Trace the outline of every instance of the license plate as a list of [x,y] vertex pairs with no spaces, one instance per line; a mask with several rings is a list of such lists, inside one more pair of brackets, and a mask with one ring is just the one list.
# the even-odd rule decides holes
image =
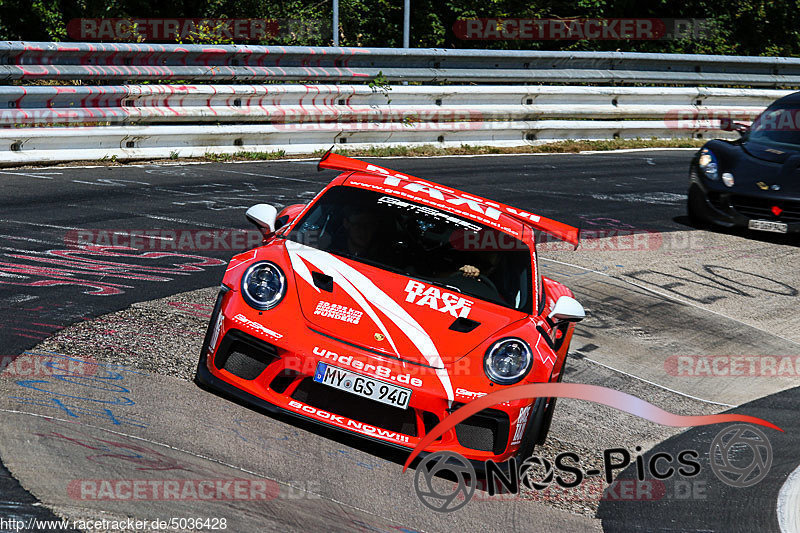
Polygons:
[[319,362],[314,376],[313,381],[366,398],[404,409],[409,405],[411,390],[352,372],[325,363]]
[[777,222],[761,220],[749,220],[748,225],[749,229],[761,231],[780,233],[787,233],[788,227],[786,223]]

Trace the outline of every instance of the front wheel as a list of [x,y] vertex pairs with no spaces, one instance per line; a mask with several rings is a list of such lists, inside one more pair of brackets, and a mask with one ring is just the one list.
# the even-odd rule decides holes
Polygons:
[[687,214],[690,221],[695,227],[704,228],[710,226],[711,222],[707,214],[706,199],[705,201],[704,193],[696,186],[691,186],[688,193],[687,208]]
[[[557,398],[537,398],[533,406],[530,420],[528,426],[525,431],[520,447],[516,455],[518,465],[532,455],[536,445],[542,445],[546,440],[551,426]],[[561,383],[566,369],[566,361],[565,359],[557,382]]]
[[[520,446],[516,454],[517,464],[521,464],[526,459],[532,455],[536,445],[543,443],[546,438],[547,433],[545,428],[547,405],[547,398],[537,398],[533,406],[528,425],[525,430]],[[549,424],[547,424],[547,430],[549,430]]]
[[[549,433],[554,413],[557,398],[553,397],[554,398],[549,398],[545,405],[541,428],[539,430],[538,437],[536,443],[538,445],[544,444]],[[561,383],[566,369],[566,360],[565,360],[558,378],[557,383]]]

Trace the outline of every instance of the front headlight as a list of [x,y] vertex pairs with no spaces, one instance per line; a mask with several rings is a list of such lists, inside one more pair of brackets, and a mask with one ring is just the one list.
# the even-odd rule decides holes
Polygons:
[[735,183],[734,177],[731,173],[727,173],[727,172],[722,174],[722,182],[728,187],[732,187]]
[[286,282],[284,273],[275,263],[263,261],[251,265],[242,277],[241,290],[244,300],[252,307],[259,310],[268,310],[279,304],[286,292]]
[[718,179],[718,166],[717,159],[713,152],[704,147],[701,151],[700,156],[698,160],[698,164],[700,168],[709,179],[714,180]]
[[487,350],[484,360],[484,369],[487,377],[494,382],[503,385],[508,385],[518,382],[527,374],[531,367],[533,359],[531,349],[525,341],[517,338],[507,338],[496,342]]

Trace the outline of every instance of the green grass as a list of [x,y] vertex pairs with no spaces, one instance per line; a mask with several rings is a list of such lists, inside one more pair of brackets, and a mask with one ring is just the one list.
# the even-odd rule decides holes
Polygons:
[[[604,151],[624,149],[649,148],[688,148],[701,147],[706,141],[701,139],[651,140],[640,139],[628,140],[613,140],[589,141],[569,140],[537,145],[514,147],[469,146],[463,145],[459,147],[445,148],[429,145],[414,147],[399,146],[395,147],[376,147],[365,149],[357,149],[337,148],[336,153],[353,157],[384,157],[399,156],[403,157],[457,155],[496,154],[557,153],[575,153],[583,151]],[[312,156],[321,156],[325,151],[313,152]]]
[[[575,153],[583,151],[602,151],[643,148],[690,148],[701,147],[706,141],[702,139],[674,139],[670,140],[648,139],[616,139],[612,140],[586,141],[574,140],[560,141],[544,144],[513,147],[472,146],[468,145],[444,148],[432,145],[415,146],[375,147],[364,149],[351,149],[339,146],[335,149],[336,153],[353,157],[403,157],[494,154],[559,153]],[[322,157],[326,150],[319,150],[309,154],[294,154],[286,155],[284,151],[272,152],[239,152],[232,154],[206,154],[205,159],[212,161],[265,160],[288,158]]]
[[224,154],[206,153],[203,159],[216,162],[240,161],[245,160],[255,161],[268,160],[283,159],[287,157],[284,150],[280,150],[276,151],[265,152],[255,151],[242,151],[231,154]]
[[[702,139],[674,139],[670,140],[648,139],[633,139],[627,140],[615,139],[594,141],[569,140],[537,145],[530,145],[515,147],[499,147],[463,145],[458,147],[444,148],[432,145],[426,145],[414,147],[401,146],[393,147],[375,147],[364,149],[349,149],[341,145],[336,146],[336,153],[353,157],[398,157],[503,154],[564,153],[576,153],[584,151],[604,151],[624,149],[651,148],[700,148],[706,141]],[[230,154],[208,153],[201,157],[187,158],[177,157],[177,152],[171,152],[169,156],[162,159],[176,162],[210,161],[215,162],[250,161],[265,161],[281,159],[320,158],[326,150],[320,150],[307,154],[287,154],[282,150],[275,151],[241,151]],[[21,166],[71,166],[93,164],[116,166],[128,164],[141,164],[142,160],[120,160],[115,156],[93,161],[78,161],[66,163],[38,164]]]

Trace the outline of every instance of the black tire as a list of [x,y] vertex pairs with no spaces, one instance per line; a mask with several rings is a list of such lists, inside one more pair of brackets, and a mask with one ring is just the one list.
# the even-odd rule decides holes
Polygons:
[[[532,409],[533,414],[516,455],[517,464],[521,464],[526,459],[532,455],[536,445],[543,445],[549,433],[555,408],[557,398],[537,398]],[[562,381],[566,367],[566,359],[562,366],[561,372],[557,381],[559,383]]]
[[[222,302],[224,295],[228,290],[224,285],[218,294],[201,347],[198,363],[198,370],[201,365],[206,365],[207,354],[208,348],[218,316],[221,311]],[[195,371],[194,381],[201,389],[208,390],[206,386],[199,380],[199,370]]]
[[701,228],[709,227],[712,223],[707,214],[706,200],[703,192],[696,185],[692,185],[688,191],[687,210],[688,217],[693,226]]
[[537,436],[536,444],[540,446],[544,444],[549,433],[553,417],[557,398],[551,398],[548,404],[546,404],[543,415],[542,423]]
[[[549,433],[556,404],[557,398],[549,398],[549,400],[545,405],[542,422],[537,435],[536,445],[540,445],[544,444]],[[566,368],[566,359],[565,359],[557,382],[561,384]]]
[[537,398],[533,406],[531,418],[523,436],[520,446],[516,454],[516,459],[518,465],[533,454],[536,445],[540,443],[540,436],[544,423],[547,398]]

